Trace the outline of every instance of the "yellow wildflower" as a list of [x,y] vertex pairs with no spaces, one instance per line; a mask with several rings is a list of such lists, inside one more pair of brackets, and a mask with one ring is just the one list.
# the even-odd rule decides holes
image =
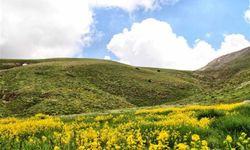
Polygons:
[[177,150],[188,150],[189,148],[189,146],[183,143],[179,143],[177,146]]
[[196,142],[197,141],[201,140],[200,139],[199,135],[195,134],[192,135],[192,140]]
[[28,142],[30,144],[34,144],[35,143],[32,137],[29,137]]
[[230,135],[227,135],[226,140],[226,142],[231,143],[232,143],[233,139],[232,138]]
[[102,116],[97,116],[95,119],[95,121],[106,121],[112,119],[114,117],[111,115],[100,115]]
[[84,146],[80,146],[79,145],[78,150],[85,150],[85,147]]
[[206,140],[202,140],[201,144],[202,142],[202,146],[207,146],[208,144]]
[[199,122],[199,126],[203,128],[209,127],[208,126],[210,123],[210,119],[205,117],[206,118],[202,118]]
[[161,131],[159,134],[158,138],[156,138],[160,141],[164,141],[168,140],[169,137],[169,133],[165,131]]
[[42,140],[44,143],[47,139],[47,137],[46,136],[42,136]]
[[55,146],[53,150],[60,150],[60,147],[59,146]]

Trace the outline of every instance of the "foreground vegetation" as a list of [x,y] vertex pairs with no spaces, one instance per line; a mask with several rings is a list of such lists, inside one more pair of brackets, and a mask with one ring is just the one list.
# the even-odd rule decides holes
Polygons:
[[123,113],[95,114],[72,116],[68,116],[54,117],[41,114],[28,118],[4,118],[0,119],[0,145],[1,149],[14,150],[21,149],[30,150],[34,149],[55,150],[72,150],[76,149],[80,150],[87,149],[150,149],[154,150],[169,149],[177,149],[181,150],[198,149],[206,150],[211,149],[238,149],[245,150],[250,149],[250,104],[237,103],[235,104],[230,104],[206,106],[190,106],[175,108],[166,107],[162,108],[148,108],[140,109]]

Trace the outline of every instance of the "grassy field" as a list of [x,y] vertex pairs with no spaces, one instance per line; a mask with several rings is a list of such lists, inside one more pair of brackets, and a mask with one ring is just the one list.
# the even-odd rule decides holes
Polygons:
[[240,51],[223,56],[213,61],[206,66],[204,70],[198,72],[206,77],[209,84],[211,88],[204,93],[199,94],[201,95],[197,95],[197,97],[203,97],[208,101],[215,101],[228,102],[250,99],[250,47],[248,47]]
[[[86,59],[57,59],[55,60],[44,60],[41,62],[4,70],[0,72],[0,99],[0,112],[3,116],[16,115],[24,115],[22,116],[32,115],[40,112],[53,115],[62,114],[72,114],[123,108],[158,105],[176,101],[192,95],[201,91],[200,81],[195,79],[192,72],[171,70],[142,68],[134,67],[110,61]],[[23,63],[33,63],[22,59]],[[6,64],[7,59],[2,62]]]
[[245,150],[250,149],[250,104],[237,103],[231,104],[204,106],[197,105],[181,107],[156,107],[133,110],[125,112],[120,112],[104,114],[92,114],[71,116],[53,117],[41,114],[38,114],[33,117],[27,118],[6,118],[0,119],[0,145],[1,149],[19,150],[20,149],[31,150],[35,149],[52,150],[72,150],[76,149],[80,150],[87,149],[145,149],[157,150],[166,149],[192,150],[197,149],[205,150],[212,149],[234,149]]
[[241,102],[250,98],[250,47],[239,52],[224,56],[215,60],[200,70],[194,71],[184,71],[154,68],[135,67],[111,61],[91,59],[68,59],[70,58],[35,60],[0,60],[0,149],[7,150],[31,150],[35,149],[52,150],[118,149],[144,149],[159,150],[168,149],[193,150],[226,149],[246,150],[250,149],[250,104]]
[[212,62],[207,66],[201,70],[193,71],[184,71],[154,68],[148,68],[136,67],[110,61],[91,59],[75,59],[67,58],[55,59],[33,60],[0,60],[0,116],[30,116],[38,113],[42,113],[52,115],[62,115],[111,110],[116,109],[167,104],[177,105],[196,104],[206,104],[225,103],[240,102],[244,100],[250,99],[250,48],[221,58]]

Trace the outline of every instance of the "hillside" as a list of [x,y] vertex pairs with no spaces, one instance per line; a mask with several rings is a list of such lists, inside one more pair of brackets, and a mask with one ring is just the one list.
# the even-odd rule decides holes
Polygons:
[[204,67],[199,70],[204,71],[211,71],[225,69],[229,69],[229,67],[233,68],[237,68],[236,67],[240,69],[245,68],[249,68],[250,51],[250,47],[248,47],[239,51],[228,54],[218,58],[214,60]]
[[[250,47],[241,50],[224,56],[218,58],[211,62],[206,66],[196,72],[203,78],[202,80],[206,81],[209,86],[206,92],[201,93],[197,95],[192,96],[189,101],[197,100],[207,102],[209,103],[214,102],[229,102],[245,100],[250,99]],[[199,99],[202,98],[203,100]]]
[[[48,60],[37,61],[23,60],[1,60],[2,66],[7,65],[14,67],[0,72],[1,82],[1,91],[0,95],[1,99],[1,111],[7,115],[28,115],[40,112],[51,114],[64,114],[81,113],[93,111],[98,111],[139,106],[147,106],[163,104],[170,101],[176,101],[192,95],[201,90],[200,82],[194,78],[192,72],[170,70],[138,68],[110,61],[87,59],[52,59]],[[29,64],[22,67],[23,63]]]
[[55,115],[60,114],[73,114],[97,111],[103,111],[111,109],[116,109],[143,106],[151,106],[165,104],[181,104],[200,103],[204,104],[217,103],[226,103],[245,100],[250,98],[250,47],[243,50],[227,55],[217,59],[210,63],[205,67],[197,71],[183,71],[163,69],[135,67],[111,61],[92,59],[55,59],[33,60],[11,60],[4,59],[0,60],[0,113],[2,116],[11,115],[23,116],[32,115],[38,113],[43,113]]

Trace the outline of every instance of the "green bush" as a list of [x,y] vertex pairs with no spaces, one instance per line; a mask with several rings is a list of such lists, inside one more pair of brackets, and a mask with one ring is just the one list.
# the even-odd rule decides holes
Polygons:
[[225,112],[222,110],[208,109],[210,110],[202,110],[198,112],[197,113],[196,115],[199,120],[202,118],[206,117],[209,118],[216,118],[220,117],[225,116]]
[[250,104],[245,104],[247,105],[243,105],[238,107],[233,110],[234,111],[240,114],[241,115],[250,117]]
[[166,115],[166,116],[173,111],[169,110],[166,110],[168,111],[159,112],[155,114],[160,115]]
[[188,134],[186,133],[196,134],[200,135],[202,139],[207,139],[208,142],[210,147],[221,147],[223,146],[220,141],[221,141],[221,136],[219,131],[218,133],[218,131],[211,128],[205,128],[207,129],[197,127],[187,126],[181,126],[176,129],[183,135]]
[[229,115],[227,116],[221,117],[215,120],[211,125],[211,127],[218,129],[222,131],[226,134],[240,134],[242,132],[246,132],[244,133],[250,134],[250,121],[249,117],[244,116],[240,115]]

